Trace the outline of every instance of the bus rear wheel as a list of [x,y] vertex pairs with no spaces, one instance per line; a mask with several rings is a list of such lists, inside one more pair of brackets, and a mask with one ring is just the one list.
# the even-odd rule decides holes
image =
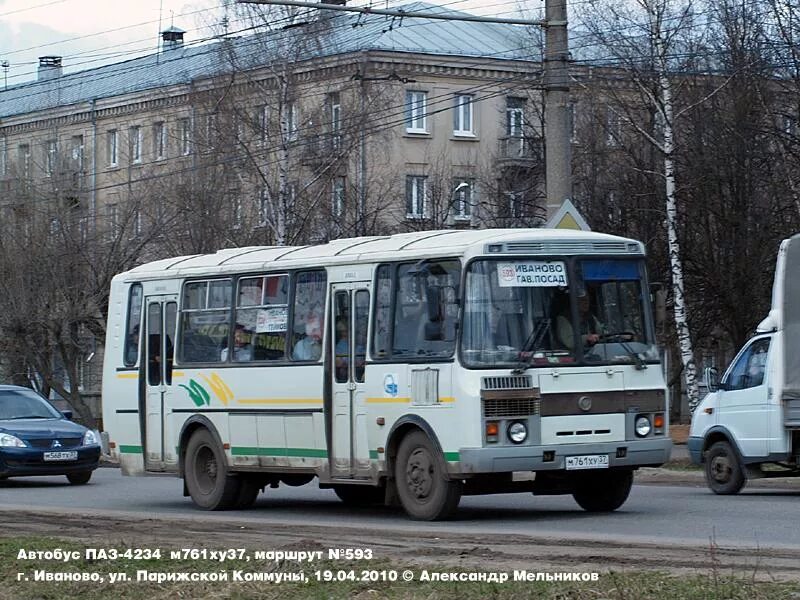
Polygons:
[[622,506],[628,497],[633,483],[633,470],[620,470],[597,473],[588,473],[580,477],[576,483],[576,487],[573,496],[576,502],[585,510],[589,512],[611,512]]
[[190,496],[196,505],[206,510],[226,510],[235,506],[239,497],[241,486],[241,480],[229,473],[223,452],[207,429],[199,429],[192,434],[186,448],[185,459],[185,479]]
[[399,498],[404,509],[411,518],[418,520],[433,520],[446,519],[454,513],[459,503],[462,491],[462,482],[449,480],[444,472],[443,463],[430,439],[421,431],[414,431],[404,437],[400,444],[395,464],[395,481]]

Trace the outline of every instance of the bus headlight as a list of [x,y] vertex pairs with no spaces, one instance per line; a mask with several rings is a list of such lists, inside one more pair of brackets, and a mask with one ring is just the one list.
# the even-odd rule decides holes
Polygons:
[[507,434],[510,441],[515,444],[520,444],[526,440],[528,433],[526,425],[520,421],[513,421],[508,427]]
[[645,437],[650,433],[651,429],[651,424],[649,419],[645,416],[638,416],[635,422],[635,432],[637,436],[641,437]]

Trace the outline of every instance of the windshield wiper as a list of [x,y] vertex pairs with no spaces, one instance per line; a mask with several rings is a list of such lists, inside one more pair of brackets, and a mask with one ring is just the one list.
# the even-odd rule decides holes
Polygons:
[[[512,370],[512,374],[521,374],[531,366],[534,352],[532,350],[536,349],[543,338],[549,330],[550,326],[550,319],[541,319],[533,329],[520,350],[520,363]],[[531,354],[527,359],[522,358],[524,353],[531,351]]]

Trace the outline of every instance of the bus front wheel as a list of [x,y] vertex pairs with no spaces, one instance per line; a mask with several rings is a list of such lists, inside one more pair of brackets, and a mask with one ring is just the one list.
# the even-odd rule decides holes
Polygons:
[[395,464],[395,481],[399,498],[404,509],[411,518],[419,520],[434,520],[445,519],[452,515],[458,506],[462,491],[462,482],[448,480],[444,472],[443,461],[439,460],[438,453],[431,441],[422,431],[414,431],[404,437],[400,444]]
[[207,510],[226,510],[235,506],[240,494],[241,480],[229,473],[224,454],[209,431],[205,429],[199,429],[192,434],[186,447],[185,460],[185,479],[190,496],[196,505]]
[[588,473],[584,475],[577,481],[573,496],[576,502],[585,510],[589,512],[611,512],[622,506],[628,497],[633,483],[633,470],[620,470],[596,473]]

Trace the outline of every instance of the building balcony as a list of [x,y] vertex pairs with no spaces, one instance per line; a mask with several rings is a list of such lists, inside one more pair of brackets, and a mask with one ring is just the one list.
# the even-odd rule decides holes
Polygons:
[[499,139],[499,148],[497,158],[498,162],[503,163],[509,163],[527,165],[533,165],[534,163],[541,162],[543,158],[543,139],[540,137],[519,137],[513,136]]

